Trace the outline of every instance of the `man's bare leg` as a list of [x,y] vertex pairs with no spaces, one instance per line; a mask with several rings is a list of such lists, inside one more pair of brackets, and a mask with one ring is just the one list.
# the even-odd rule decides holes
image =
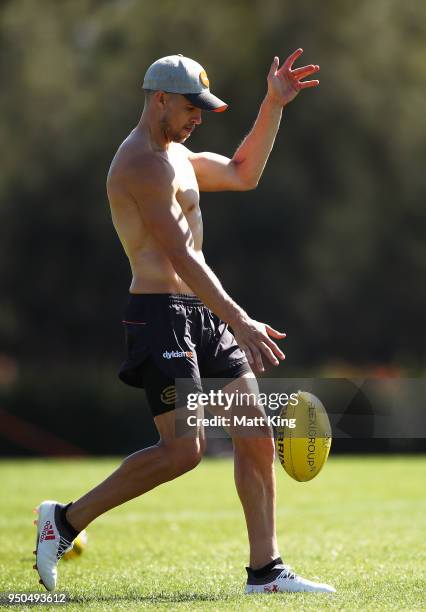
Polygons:
[[238,437],[233,439],[234,449],[234,474],[236,486],[244,511],[247,527],[250,549],[250,568],[255,569],[262,567],[274,559],[279,557],[275,528],[275,484],[274,461],[274,444],[271,438]]
[[[274,465],[275,451],[273,434],[271,428],[265,427],[229,427],[228,431],[232,438],[234,450],[234,475],[237,491],[244,511],[247,527],[250,550],[250,566],[254,569],[262,567],[279,556],[275,527],[275,472]],[[258,395],[259,391],[257,381],[254,374],[248,373],[222,388],[224,393],[245,393]],[[236,415],[240,416],[244,414],[249,417],[264,416],[264,410],[252,400],[247,407],[234,406],[232,410],[232,417]],[[218,407],[210,407],[209,412],[230,418],[230,412]]]
[[66,518],[76,531],[80,531],[96,518],[107,511],[148,491],[165,482],[169,481],[194,468],[200,461],[205,448],[204,432],[200,430],[197,435],[188,438],[176,437],[175,428],[176,411],[172,411],[158,416],[154,420],[160,435],[160,441],[155,445],[136,452],[126,458],[115,472],[94,488],[81,497],[68,508]]

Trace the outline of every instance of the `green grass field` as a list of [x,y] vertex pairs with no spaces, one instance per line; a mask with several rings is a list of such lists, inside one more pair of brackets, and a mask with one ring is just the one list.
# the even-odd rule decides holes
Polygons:
[[[425,610],[425,539],[426,529],[425,476],[426,458],[396,457],[336,458],[332,457],[321,474],[309,483],[295,483],[277,465],[278,511],[278,531],[282,557],[304,576],[333,584],[338,592],[334,596],[305,594],[243,595],[247,547],[244,522],[233,484],[231,460],[204,460],[196,470],[101,517],[88,528],[89,544],[81,559],[60,562],[59,589],[69,593],[71,603],[65,608],[70,612],[74,610],[284,610]],[[5,461],[0,463],[0,475],[2,484],[0,530],[1,591],[45,591],[37,582],[38,576],[32,568],[35,533],[32,509],[42,499],[50,498],[65,501],[74,499],[107,475],[119,462],[109,459]],[[56,609],[60,606],[46,606],[42,609]]]

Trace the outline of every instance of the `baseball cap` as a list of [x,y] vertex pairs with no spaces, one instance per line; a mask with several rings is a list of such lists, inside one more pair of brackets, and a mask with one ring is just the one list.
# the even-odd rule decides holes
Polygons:
[[228,105],[210,92],[209,85],[209,81],[206,72],[202,66],[195,61],[180,54],[162,57],[153,63],[146,72],[143,83],[143,88],[150,90],[181,94],[188,98],[193,105],[202,109],[217,112],[225,111]]

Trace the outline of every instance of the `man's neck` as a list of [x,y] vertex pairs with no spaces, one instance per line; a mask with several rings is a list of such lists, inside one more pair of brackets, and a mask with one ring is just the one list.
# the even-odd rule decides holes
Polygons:
[[160,123],[153,118],[146,115],[144,111],[135,129],[142,135],[150,141],[153,151],[168,151],[169,147],[171,141],[167,137]]

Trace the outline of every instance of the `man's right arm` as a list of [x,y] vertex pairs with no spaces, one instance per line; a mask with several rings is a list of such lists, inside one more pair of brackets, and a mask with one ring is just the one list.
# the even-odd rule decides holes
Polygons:
[[278,364],[275,354],[282,359],[284,356],[274,342],[269,338],[268,333],[280,339],[285,336],[250,318],[247,314],[225,291],[216,275],[206,263],[198,258],[193,248],[192,233],[175,195],[174,180],[174,170],[167,160],[159,156],[143,155],[129,170],[127,178],[128,189],[139,207],[142,219],[148,231],[171,262],[176,272],[200,299],[218,316],[232,326],[238,343],[246,353],[249,360],[262,370],[261,351],[265,354],[273,364]]

